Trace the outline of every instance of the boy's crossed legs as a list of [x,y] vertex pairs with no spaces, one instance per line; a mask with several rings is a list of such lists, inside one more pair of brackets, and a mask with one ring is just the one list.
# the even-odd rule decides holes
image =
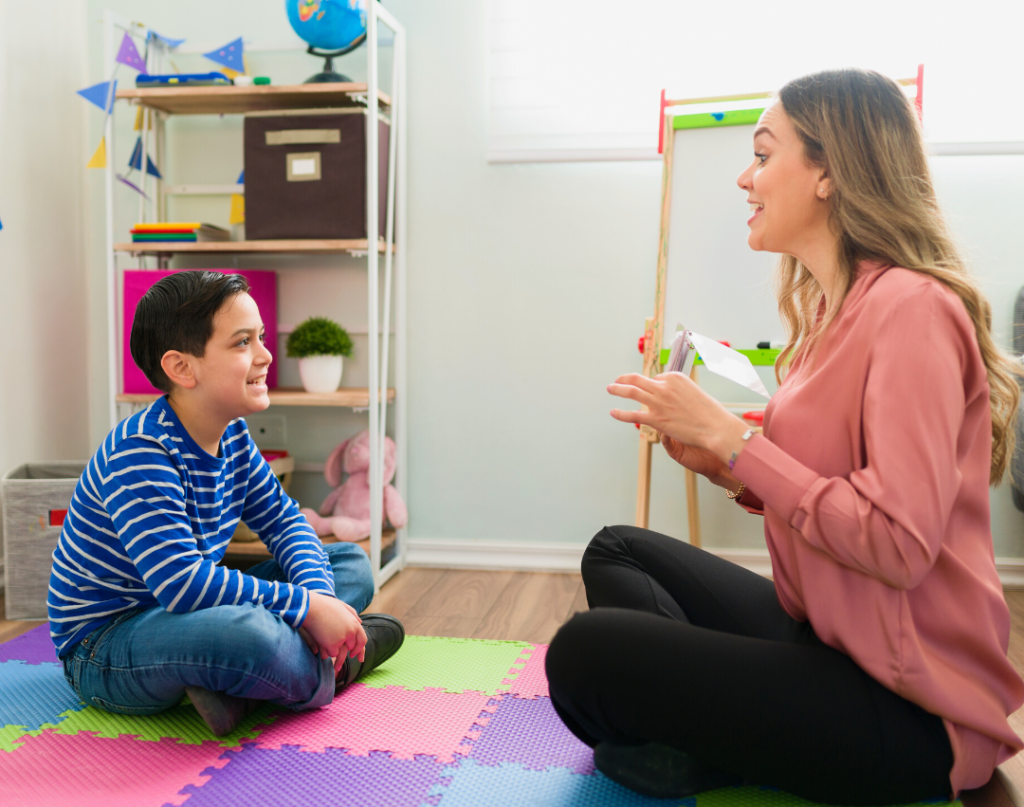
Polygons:
[[[91,633],[64,659],[65,677],[86,703],[118,714],[155,714],[177,705],[188,686],[245,699],[266,700],[298,711],[330,704],[335,694],[335,670],[331,659],[320,659],[309,650],[299,632],[262,607],[250,604],[222,605],[185,614],[172,614],[160,607],[124,613]],[[354,543],[337,543],[324,546],[333,573],[336,596],[360,613],[373,598],[373,579],[365,552]],[[273,558],[251,568],[245,573],[265,580],[287,582],[286,574]]]

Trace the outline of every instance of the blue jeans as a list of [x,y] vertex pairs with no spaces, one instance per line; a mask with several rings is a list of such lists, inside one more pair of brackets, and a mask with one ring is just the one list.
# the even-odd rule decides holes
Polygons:
[[[113,713],[142,715],[161,712],[179,703],[188,685],[241,697],[265,700],[297,710],[327,706],[334,697],[335,677],[332,661],[318,659],[307,647],[298,632],[265,608],[248,603],[241,605],[225,605],[183,614],[171,614],[161,607],[125,612],[88,634],[64,659],[65,678],[84,702]],[[360,612],[373,600],[373,580],[367,555],[353,543],[335,543],[324,546],[334,575],[336,596]],[[251,568],[245,573],[265,580],[286,582],[288,577],[273,558]]]

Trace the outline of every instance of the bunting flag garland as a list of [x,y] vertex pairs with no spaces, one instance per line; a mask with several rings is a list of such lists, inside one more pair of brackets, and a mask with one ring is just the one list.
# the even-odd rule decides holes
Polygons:
[[[129,160],[129,168],[141,171],[142,141],[141,137],[138,137],[131,156]],[[146,173],[159,179],[162,179],[162,175],[147,153],[146,161],[147,165]]]
[[[240,194],[232,194],[230,198],[230,203],[229,224],[245,224],[245,202],[244,195]],[[244,184],[244,168],[238,177],[237,184]]]
[[147,34],[147,40],[157,40],[165,44],[169,49],[173,49],[182,44],[185,40],[184,38],[176,39],[163,36],[150,29]]
[[122,183],[141,195],[146,201],[151,201],[150,197],[139,187],[124,176],[117,173],[116,178]]
[[241,74],[245,71],[243,42],[241,36],[235,40],[221,47],[202,55],[222,66]]
[[[140,105],[137,109],[134,125],[133,127],[134,131],[141,131],[143,127],[143,120],[146,111],[144,107]],[[151,130],[153,129],[153,119],[155,115],[148,117],[148,124],[147,128]]]
[[245,223],[245,200],[243,195],[239,194],[232,194],[230,198],[231,203],[229,217],[229,224],[233,225]]
[[86,166],[88,169],[99,168],[106,168],[106,156],[105,137],[103,137],[94,153]]
[[113,82],[104,81],[81,90],[76,92],[88,101],[109,114],[112,109],[116,94],[117,83],[115,79]]
[[117,55],[115,61],[137,70],[143,74],[147,73],[145,62],[139,53],[130,34],[125,32]]

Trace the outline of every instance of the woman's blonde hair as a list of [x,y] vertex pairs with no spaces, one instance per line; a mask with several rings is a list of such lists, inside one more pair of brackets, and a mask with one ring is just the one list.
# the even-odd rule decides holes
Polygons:
[[838,236],[840,277],[836,299],[819,327],[815,322],[823,290],[805,266],[792,256],[783,255],[774,277],[780,314],[789,340],[775,367],[778,380],[797,353],[812,352],[852,285],[860,260],[875,260],[928,275],[945,284],[959,296],[973,322],[989,381],[992,418],[992,452],[989,484],[999,484],[1014,450],[1014,423],[1021,395],[1016,378],[1022,367],[999,348],[993,341],[991,307],[959,254],[936,199],[920,126],[911,102],[896,82],[873,71],[849,69],[819,72],[787,83],[775,96],[801,137],[809,164],[825,169],[831,182],[830,226]]

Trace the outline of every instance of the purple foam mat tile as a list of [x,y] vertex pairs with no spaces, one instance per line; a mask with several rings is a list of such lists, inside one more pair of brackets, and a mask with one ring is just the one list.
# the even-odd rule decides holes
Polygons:
[[189,785],[179,792],[187,796],[186,807],[224,807],[228,805],[243,807],[308,807],[312,805],[330,805],[334,807],[365,807],[369,805],[386,805],[390,807],[420,807],[429,796],[432,789],[441,782],[441,774],[446,766],[429,757],[418,756],[412,760],[393,759],[387,752],[372,752],[366,756],[350,756],[342,749],[328,748],[321,752],[304,751],[299,746],[285,746],[276,750],[259,748],[254,744],[244,744],[242,750],[225,752],[230,761],[222,768],[202,771],[211,778],[201,786]]
[[544,770],[549,767],[564,768],[578,774],[592,774],[594,770],[593,750],[573,735],[564,725],[552,706],[550,698],[538,696],[534,699],[522,699],[505,695],[473,744],[469,757],[478,764],[494,766],[504,763],[515,763],[528,770]]
[[49,626],[44,624],[30,630],[23,634],[0,645],[0,663],[10,660],[19,660],[29,664],[37,664],[46,662],[57,663],[56,649],[50,637]]

